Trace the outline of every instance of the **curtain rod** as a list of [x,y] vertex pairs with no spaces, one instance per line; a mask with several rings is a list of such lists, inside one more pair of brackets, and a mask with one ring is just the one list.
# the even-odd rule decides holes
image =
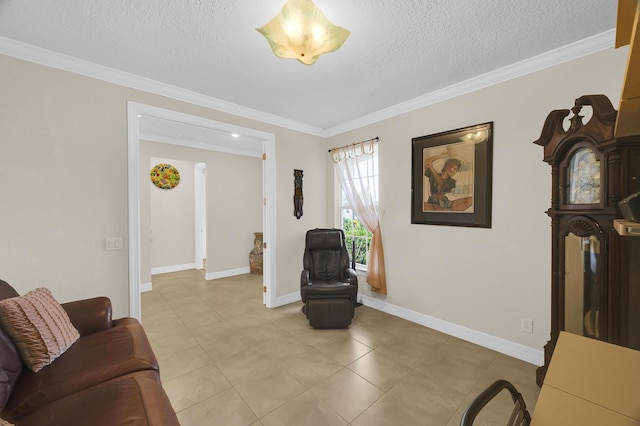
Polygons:
[[333,148],[328,150],[329,154],[332,150],[336,149],[340,149],[348,147],[348,146],[360,144],[372,141],[379,141],[379,137],[376,137],[369,139],[355,143],[343,146],[344,147],[338,148]]

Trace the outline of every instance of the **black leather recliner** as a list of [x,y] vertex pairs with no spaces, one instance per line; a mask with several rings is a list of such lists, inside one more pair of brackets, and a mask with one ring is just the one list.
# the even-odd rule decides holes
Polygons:
[[345,236],[342,229],[314,229],[307,232],[301,279],[301,297],[304,304],[303,311],[308,319],[311,326],[315,328],[347,328],[351,323],[357,301],[358,284],[356,272],[349,267],[349,258],[345,243]]

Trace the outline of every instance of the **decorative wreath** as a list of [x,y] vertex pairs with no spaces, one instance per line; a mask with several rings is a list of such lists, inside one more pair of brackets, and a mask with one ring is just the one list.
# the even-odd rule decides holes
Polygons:
[[150,179],[154,185],[161,189],[169,190],[175,188],[179,184],[180,180],[180,176],[179,172],[176,167],[169,164],[160,163],[153,167],[150,172]]

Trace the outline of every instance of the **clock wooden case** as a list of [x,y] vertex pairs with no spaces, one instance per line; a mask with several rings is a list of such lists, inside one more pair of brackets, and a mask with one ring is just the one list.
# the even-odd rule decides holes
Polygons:
[[[545,121],[541,135],[534,143],[544,147],[544,161],[551,165],[552,183],[551,207],[546,212],[551,219],[551,268],[551,328],[550,339],[544,348],[545,362],[537,371],[537,382],[541,386],[560,331],[565,331],[640,350],[640,260],[640,238],[622,237],[614,229],[613,220],[622,217],[616,204],[629,194],[640,191],[640,135],[616,138],[614,134],[617,112],[605,95],[586,95],[577,99],[572,109],[553,110]],[[585,123],[580,113],[586,113],[588,107],[592,112],[591,118]]]

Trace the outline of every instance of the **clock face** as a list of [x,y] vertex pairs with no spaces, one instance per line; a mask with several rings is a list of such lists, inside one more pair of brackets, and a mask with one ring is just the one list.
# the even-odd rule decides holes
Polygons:
[[576,151],[571,159],[567,172],[567,199],[569,204],[593,204],[600,203],[600,162],[593,151],[588,148],[581,148]]

